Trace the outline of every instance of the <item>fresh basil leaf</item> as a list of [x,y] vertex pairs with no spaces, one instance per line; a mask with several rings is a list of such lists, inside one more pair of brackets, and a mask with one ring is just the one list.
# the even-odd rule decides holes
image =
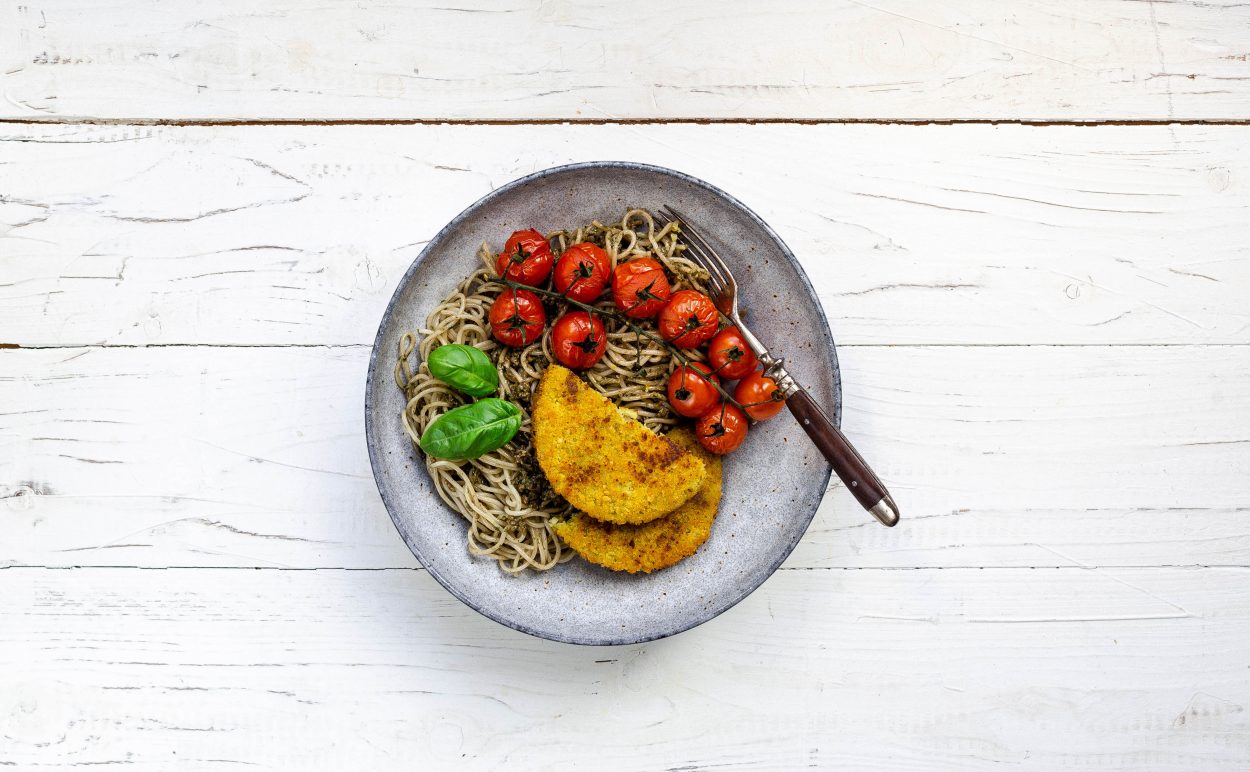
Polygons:
[[435,420],[422,435],[419,445],[427,454],[436,458],[451,459],[472,459],[499,448],[511,440],[519,430],[522,422],[522,413],[515,404],[498,398],[488,398],[452,409]]
[[498,373],[490,359],[483,351],[471,346],[460,344],[446,344],[433,349],[427,359],[427,364],[432,375],[439,380],[466,394],[477,397],[486,396],[495,392],[498,387]]

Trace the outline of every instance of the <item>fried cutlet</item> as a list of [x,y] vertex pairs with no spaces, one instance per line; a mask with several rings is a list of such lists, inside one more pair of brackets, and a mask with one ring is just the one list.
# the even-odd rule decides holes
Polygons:
[[637,421],[625,418],[610,401],[564,367],[553,364],[548,367],[539,382],[532,404],[535,449],[538,462],[553,489],[578,509],[599,520],[624,524],[646,523],[676,509],[699,490],[705,475],[705,464],[700,458],[652,432]]
[[707,469],[701,489],[689,500],[667,515],[641,525],[620,525],[602,522],[578,513],[569,520],[554,524],[553,529],[561,539],[586,560],[616,571],[649,572],[670,566],[693,554],[708,538],[717,510],[722,490],[721,458],[701,449],[691,429],[679,428],[667,435],[673,442],[702,459]]

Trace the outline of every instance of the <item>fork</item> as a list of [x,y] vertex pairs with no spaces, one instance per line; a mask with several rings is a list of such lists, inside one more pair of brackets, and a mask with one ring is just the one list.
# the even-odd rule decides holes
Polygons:
[[782,359],[772,356],[767,349],[748,329],[739,316],[736,282],[728,266],[689,220],[671,206],[666,206],[654,216],[661,225],[676,224],[687,247],[687,253],[708,273],[713,302],[722,313],[734,322],[746,342],[763,366],[765,374],[774,380],[784,396],[788,408],[858,502],[884,526],[893,527],[899,521],[899,510],[884,485],[843,434],[826,415],[807,391],[796,383],[786,370]]

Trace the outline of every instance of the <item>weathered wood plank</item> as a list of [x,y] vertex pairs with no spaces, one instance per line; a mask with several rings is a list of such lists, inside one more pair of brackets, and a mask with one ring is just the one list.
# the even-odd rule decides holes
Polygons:
[[415,759],[425,768],[586,768],[618,770],[714,769],[727,765],[781,771],[808,767],[923,770],[1016,767],[1047,770],[1096,760],[1108,769],[1241,769],[1250,753],[1249,586],[1246,569],[1158,569],[781,571],[741,605],[706,625],[665,641],[630,647],[580,648],[529,638],[478,617],[420,571],[0,570],[0,716],[0,758],[24,769],[110,763],[124,769],[337,768],[412,769]]
[[471,127],[10,127],[0,131],[0,161],[7,167],[0,203],[0,304],[5,310],[0,342],[26,345],[234,343],[369,344],[391,289],[427,240],[459,210],[494,187],[541,167],[608,156],[671,166],[704,177],[745,200],[778,229],[803,262],[821,295],[840,343],[1250,343],[1250,144],[1240,127],[753,126]]
[[[846,410],[843,425],[887,482],[907,516],[906,526],[890,531],[872,524],[843,490],[831,491],[791,566],[863,566],[1250,565],[1250,491],[1243,483],[1250,460],[1244,417],[1250,413],[1250,393],[1235,386],[1250,377],[1250,347],[851,347],[842,352]],[[169,348],[0,350],[0,481],[7,526],[0,548],[0,564],[65,565],[372,567],[413,565],[377,497],[364,448],[361,411],[368,348]]]
[[1006,5],[980,0],[937,4],[903,0],[806,0],[782,5],[588,2],[328,5],[310,0],[280,0],[262,5],[234,0],[203,6],[136,0],[122,8],[79,0],[44,0],[0,9],[0,80],[5,92],[0,118],[96,117],[152,119],[573,119],[707,117],[1074,120],[1246,118],[1250,86],[1250,8],[1239,2],[1076,0]]

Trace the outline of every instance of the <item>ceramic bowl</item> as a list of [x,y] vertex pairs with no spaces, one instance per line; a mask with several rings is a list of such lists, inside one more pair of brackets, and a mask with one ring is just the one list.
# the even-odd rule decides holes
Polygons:
[[791,374],[807,387],[836,423],[840,417],[840,380],[834,344],[823,310],[807,277],[789,249],[761,219],[730,195],[703,181],[669,169],[635,163],[595,162],[557,167],[526,176],[491,192],[448,223],[430,242],[403,276],[382,318],[370,359],[365,410],[368,449],[379,492],[400,534],[421,564],[452,594],[487,617],[524,633],[576,644],[625,644],[657,639],[689,629],[729,609],[762,584],[781,564],[804,534],[826,490],[831,469],[787,411],[753,428],[742,447],[724,460],[724,494],[711,536],[695,555],[667,569],[644,575],[615,573],[577,559],[548,571],[513,577],[499,570],[493,559],[471,557],[465,546],[466,522],[440,500],[400,421],[404,400],[392,377],[400,335],[421,327],[425,317],[477,264],[476,252],[484,239],[498,249],[513,230],[532,227],[545,232],[597,220],[617,222],[628,208],[673,205],[694,222],[730,264],[738,283],[744,320],[774,354],[785,357]]

